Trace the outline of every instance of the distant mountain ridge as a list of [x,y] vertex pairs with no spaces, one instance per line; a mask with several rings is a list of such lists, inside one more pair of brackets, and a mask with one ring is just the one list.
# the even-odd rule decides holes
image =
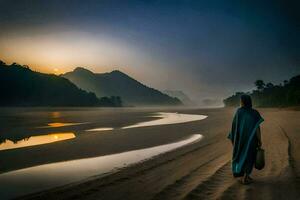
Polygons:
[[194,106],[197,104],[189,98],[190,97],[186,95],[183,91],[177,90],[164,90],[163,92],[168,95],[172,97],[175,97],[179,99],[184,105],[189,106]]
[[176,105],[180,105],[182,104],[180,100],[176,98],[171,97],[155,89],[149,87],[143,84],[132,78],[126,74],[118,70],[113,71],[108,73],[94,73],[82,67],[77,67],[74,71],[63,74],[62,76],[68,79],[79,87],[83,89],[88,91],[93,92],[99,97],[106,96],[121,96],[124,105],[141,106],[157,106],[161,105],[165,106]]
[[53,74],[46,74],[33,71],[27,66],[23,66],[15,63],[11,65],[6,65],[4,62],[0,61],[0,92],[1,90],[0,106],[121,106],[121,99],[118,97],[112,97],[110,98],[106,97],[98,99],[94,93],[87,92],[79,88],[67,79]]

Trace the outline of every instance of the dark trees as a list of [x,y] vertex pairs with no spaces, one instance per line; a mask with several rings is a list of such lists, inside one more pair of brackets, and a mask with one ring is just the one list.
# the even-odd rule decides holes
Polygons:
[[1,95],[0,102],[0,106],[121,106],[121,100],[117,98],[108,98],[105,101],[98,99],[94,93],[87,92],[79,88],[67,79],[53,74],[45,74],[32,71],[28,66],[22,66],[16,63],[7,66],[4,62],[0,61],[0,89]]
[[[258,80],[254,83],[257,89],[248,94],[252,97],[254,105],[262,107],[277,107],[296,106],[300,106],[300,75],[293,77],[288,81],[285,79],[284,84],[274,85],[273,83],[269,83],[265,84],[263,80]],[[227,106],[239,106],[239,100],[241,93],[237,93],[223,100],[226,107]]]

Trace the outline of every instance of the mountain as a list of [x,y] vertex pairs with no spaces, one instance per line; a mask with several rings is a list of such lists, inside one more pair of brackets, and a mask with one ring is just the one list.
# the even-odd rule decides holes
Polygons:
[[172,97],[175,97],[179,99],[184,105],[189,106],[193,106],[197,104],[191,100],[184,92],[177,90],[164,90],[163,92],[168,95]]
[[181,101],[176,98],[173,98],[155,89],[146,86],[122,72],[117,70],[113,71],[109,73],[94,73],[84,68],[78,67],[74,71],[61,75],[68,79],[81,88],[88,91],[94,92],[98,97],[107,96],[120,96],[122,99],[125,105],[139,106],[170,105],[182,105]]
[[119,105],[121,101],[118,97],[98,99],[94,93],[87,92],[79,88],[67,79],[59,76],[49,74],[45,74],[33,71],[27,66],[22,66],[18,64],[6,65],[4,62],[0,61],[0,92],[1,90],[0,106],[112,106]]

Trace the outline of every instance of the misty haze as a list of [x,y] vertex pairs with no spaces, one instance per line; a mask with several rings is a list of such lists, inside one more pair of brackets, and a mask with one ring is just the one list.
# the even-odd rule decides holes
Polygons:
[[0,176],[0,199],[33,199],[134,200],[247,199],[280,200],[300,198],[300,122],[300,26],[299,3],[293,0],[281,1],[254,1],[248,2],[212,0],[144,1],[128,0],[104,1],[54,0],[49,1],[27,0],[1,0],[0,5]]

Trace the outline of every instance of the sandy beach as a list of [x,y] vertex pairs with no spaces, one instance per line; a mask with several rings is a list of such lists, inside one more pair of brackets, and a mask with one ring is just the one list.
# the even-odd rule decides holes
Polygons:
[[[24,157],[29,156],[36,156],[36,160],[23,158],[14,162],[7,157],[1,172],[45,163],[42,156],[34,155],[34,148],[38,148],[51,155],[50,162],[63,160],[67,157],[71,159],[103,155],[125,151],[129,149],[138,149],[167,143],[171,140],[175,141],[185,136],[197,133],[203,135],[203,139],[198,142],[158,156],[150,160],[127,167],[113,174],[87,181],[76,183],[19,198],[21,199],[135,199],[240,199],[300,199],[300,183],[299,179],[300,169],[300,135],[299,111],[279,109],[259,109],[265,121],[262,125],[263,148],[266,152],[266,167],[261,171],[254,170],[253,176],[255,183],[245,186],[232,177],[230,166],[231,152],[231,144],[226,138],[230,127],[234,109],[191,109],[179,111],[183,113],[207,115],[207,119],[190,123],[137,128],[127,134],[126,130],[120,130],[120,140],[124,140],[124,146],[113,148],[106,146],[113,134],[103,134],[99,140],[97,133],[92,140],[90,136],[85,139],[83,135],[80,141],[64,142],[54,145],[47,145],[43,147],[32,147],[23,153]],[[60,151],[60,148],[70,148],[69,155],[54,154]],[[75,142],[83,144],[84,148],[78,149],[73,148]],[[136,145],[132,147],[125,144],[134,144],[125,140],[134,140]],[[158,134],[161,140],[154,139]],[[5,156],[5,152],[1,152],[0,156]],[[95,149],[100,144],[101,148]],[[40,155],[44,152],[39,151]],[[10,151],[10,155],[14,154]]]
[[0,200],[226,200],[300,200],[300,0],[282,1],[247,1],[155,0],[0,0]]

